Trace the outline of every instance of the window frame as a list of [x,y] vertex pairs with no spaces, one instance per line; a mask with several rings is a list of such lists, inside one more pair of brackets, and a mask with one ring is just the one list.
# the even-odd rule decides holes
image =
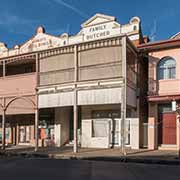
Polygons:
[[[169,56],[163,58],[158,62],[157,67],[157,80],[171,80],[176,79],[176,60],[173,58]],[[165,63],[168,61],[173,61],[173,62],[171,65],[170,63],[168,67],[168,64],[166,68],[165,66]]]

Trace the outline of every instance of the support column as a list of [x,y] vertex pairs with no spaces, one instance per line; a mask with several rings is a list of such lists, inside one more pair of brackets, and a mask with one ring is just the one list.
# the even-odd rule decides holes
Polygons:
[[157,133],[156,135],[157,132],[156,121],[154,117],[149,117],[148,122],[148,149],[153,150],[157,149],[157,139],[156,141],[157,137]]
[[39,143],[38,144],[39,138],[38,132],[39,118],[39,112],[37,107],[35,110],[35,151],[38,151],[38,145]]
[[180,117],[179,110],[177,110],[177,118],[176,122],[177,126],[177,131],[176,129],[177,135],[176,134],[177,139],[177,148],[179,158],[180,156]]
[[2,120],[2,150],[5,150],[6,138],[6,116],[5,111],[6,113],[5,104],[5,98],[3,98],[3,105]]
[[6,63],[4,59],[3,61],[3,77],[7,76],[6,75],[6,70],[5,63]]
[[126,131],[126,89],[127,79],[126,81],[127,75],[127,61],[126,56],[127,58],[126,51],[126,37],[123,37],[122,40],[122,73],[123,81],[123,85],[121,93],[121,109],[120,107],[121,113],[121,147],[122,153],[125,157],[126,153],[125,145]]
[[73,111],[74,123],[73,121],[74,129],[74,137],[73,152],[76,153],[78,152],[78,110],[77,95],[77,89],[78,73],[78,56],[77,45],[75,45],[74,48],[74,69],[75,67],[74,71],[75,69],[74,76],[74,80],[75,84],[74,91],[74,100]]
[[73,149],[74,153],[77,153],[78,151],[78,113],[77,98],[77,91],[75,88],[74,93],[74,105],[73,109],[74,123],[74,144]]
[[39,116],[38,101],[38,90],[37,88],[39,84],[39,55],[37,52],[36,57],[36,100],[35,115],[35,151],[38,151],[39,139],[38,127],[39,125]]

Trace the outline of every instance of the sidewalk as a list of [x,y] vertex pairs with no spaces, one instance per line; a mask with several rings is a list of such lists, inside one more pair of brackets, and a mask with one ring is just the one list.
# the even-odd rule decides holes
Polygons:
[[127,149],[127,155],[125,158],[122,154],[120,148],[108,149],[95,149],[79,148],[79,149],[78,153],[73,153],[73,151],[72,147],[50,148],[39,148],[38,152],[34,152],[34,148],[33,147],[21,146],[13,146],[7,148],[6,151],[0,151],[0,155],[4,157],[18,156],[32,158],[36,157],[41,158],[45,158],[66,159],[70,159],[91,160],[101,161],[128,162],[136,162],[143,163],[174,164],[179,164],[180,166],[180,158],[179,160],[177,151],[156,150],[152,151],[151,150],[143,149],[137,150]]

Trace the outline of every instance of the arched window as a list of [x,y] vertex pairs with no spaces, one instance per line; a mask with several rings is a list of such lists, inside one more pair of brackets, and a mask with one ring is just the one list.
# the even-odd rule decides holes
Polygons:
[[176,62],[173,58],[169,57],[164,57],[166,58],[161,59],[158,65],[158,78],[159,80],[164,79],[175,79],[176,77]]

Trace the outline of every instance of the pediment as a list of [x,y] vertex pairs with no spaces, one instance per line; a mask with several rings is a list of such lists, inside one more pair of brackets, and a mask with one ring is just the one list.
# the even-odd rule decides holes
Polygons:
[[177,33],[170,38],[172,39],[180,39],[180,32]]
[[111,16],[109,16],[101,14],[97,14],[95,15],[81,25],[82,28],[89,26],[91,26],[99,24],[108,22],[113,21],[115,21],[115,17]]
[[22,45],[20,48],[20,53],[26,53],[36,51],[38,51],[51,48],[57,47],[61,45],[62,44],[62,40],[59,38],[55,36],[50,35],[43,32],[40,32],[38,33],[33,37]]

